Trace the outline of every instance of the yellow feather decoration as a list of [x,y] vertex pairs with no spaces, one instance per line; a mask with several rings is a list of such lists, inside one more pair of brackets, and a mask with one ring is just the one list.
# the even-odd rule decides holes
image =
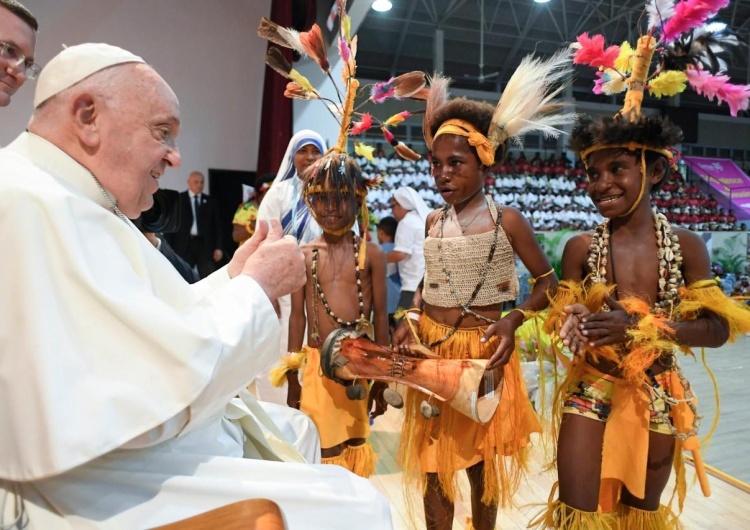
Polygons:
[[708,310],[727,320],[729,327],[730,341],[734,341],[736,336],[750,331],[750,308],[743,303],[735,301],[726,296],[714,280],[704,280],[680,289],[680,303],[675,309],[675,315],[679,318],[685,320],[695,319],[701,311]]
[[355,152],[358,156],[362,156],[372,163],[376,163],[373,155],[374,147],[369,146],[363,143],[357,142],[355,144]]
[[289,78],[301,86],[303,90],[316,94],[317,93],[307,78],[294,69],[289,72]]
[[347,43],[351,42],[351,20],[348,14],[343,17],[342,24],[345,38],[347,42]]
[[624,75],[629,74],[632,70],[632,60],[635,55],[635,51],[627,41],[622,43],[620,49],[620,53],[614,63],[615,70]]
[[306,359],[306,353],[304,350],[299,352],[290,352],[283,356],[279,365],[275,366],[269,373],[269,379],[273,386],[278,387],[283,386],[286,381],[286,376],[288,372],[301,369]]
[[687,76],[684,72],[678,71],[670,70],[661,73],[649,82],[648,88],[650,94],[659,98],[663,96],[673,96],[684,91],[687,83]]

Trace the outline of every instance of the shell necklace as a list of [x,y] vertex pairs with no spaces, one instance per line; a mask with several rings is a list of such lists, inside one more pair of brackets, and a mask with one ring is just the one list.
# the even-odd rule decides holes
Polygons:
[[[681,269],[683,259],[677,235],[673,233],[671,225],[663,214],[654,212],[654,219],[657,242],[657,253],[659,264],[658,296],[652,311],[658,314],[665,314],[671,316],[674,306],[678,301],[678,289],[683,279]],[[609,218],[595,228],[589,249],[588,266],[592,272],[591,279],[592,283],[606,283],[606,271],[608,255],[611,253],[610,242],[611,231]]]

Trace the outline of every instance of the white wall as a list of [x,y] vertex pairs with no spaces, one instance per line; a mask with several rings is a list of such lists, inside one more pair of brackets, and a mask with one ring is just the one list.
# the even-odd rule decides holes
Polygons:
[[[168,170],[162,181],[162,187],[185,190],[187,175],[194,170],[204,171],[214,168],[254,171],[257,166],[258,144],[265,65],[263,61],[267,42],[257,37],[256,31],[260,18],[270,14],[271,0],[21,0],[38,18],[40,24],[35,61],[43,66],[60,50],[62,44],[72,45],[87,42],[104,42],[123,47],[143,57],[165,78],[180,99],[183,123],[178,141],[182,152],[183,166],[176,170]],[[0,109],[0,145],[6,145],[24,129],[31,114],[35,81],[28,81],[14,96],[10,106]]]

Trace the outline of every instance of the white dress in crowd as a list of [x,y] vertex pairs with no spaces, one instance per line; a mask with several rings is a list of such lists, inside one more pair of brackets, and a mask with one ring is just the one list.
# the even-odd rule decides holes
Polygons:
[[[258,284],[245,275],[230,280],[224,268],[191,287],[130,222],[118,217],[90,173],[56,146],[33,134],[25,133],[0,153],[0,236],[4,251],[0,281],[0,502],[0,525],[11,525],[23,500],[25,528],[48,530],[70,528],[135,529],[167,524],[243,499],[268,498],[279,504],[290,529],[349,529],[355,520],[357,528],[391,528],[389,505],[370,483],[337,466],[307,464],[252,398],[229,401],[277,355],[280,327],[272,305]],[[310,456],[320,449],[303,443],[299,446]],[[298,428],[288,436],[310,437]],[[304,430],[306,419],[291,411]]]

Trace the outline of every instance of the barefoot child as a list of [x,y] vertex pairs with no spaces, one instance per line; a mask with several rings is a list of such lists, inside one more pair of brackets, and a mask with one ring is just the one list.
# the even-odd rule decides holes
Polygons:
[[[699,422],[695,399],[680,369],[675,348],[718,347],[750,325],[750,313],[724,296],[713,277],[708,254],[702,238],[687,229],[672,227],[663,215],[651,210],[650,192],[660,185],[674,159],[669,147],[681,142],[682,131],[665,120],[641,114],[640,104],[657,38],[650,33],[639,38],[637,50],[623,63],[632,69],[624,108],[613,118],[580,117],[571,135],[570,145],[586,166],[590,197],[605,221],[592,233],[582,233],[568,240],[562,258],[562,281],[546,322],[547,331],[556,332],[574,355],[559,397],[562,415],[557,444],[559,496],[532,525],[545,528],[583,529],[596,528],[681,528],[676,516],[659,502],[673,466],[677,469],[677,490],[680,509],[685,495],[683,450],[692,450],[703,493],[709,493],[696,436]],[[668,57],[660,57],[660,65],[670,64]]]
[[288,372],[289,392],[288,405],[297,407],[313,419],[320,433],[323,463],[338,464],[365,478],[374,473],[375,455],[367,439],[369,432],[368,399],[353,400],[346,396],[346,387],[320,375],[319,349],[324,339],[334,330],[340,328],[355,329],[365,332],[380,345],[390,343],[386,305],[385,266],[384,254],[376,243],[362,241],[352,230],[366,193],[364,181],[356,161],[345,155],[332,154],[322,159],[303,175],[303,189],[311,214],[323,231],[322,235],[301,247],[306,259],[308,281],[305,287],[293,294],[289,334],[289,347],[292,352],[304,351],[306,359],[301,388],[296,373]]
[[[470,483],[472,516],[469,528],[487,530],[495,528],[498,506],[509,506],[522,478],[531,433],[541,430],[527,394],[514,344],[514,332],[525,320],[524,310],[537,311],[547,306],[546,290],[556,286],[556,277],[527,220],[515,208],[499,205],[483,193],[485,179],[508,140],[538,129],[537,120],[543,115],[551,132],[551,125],[573,120],[571,116],[558,113],[560,107],[549,105],[555,93],[551,86],[565,79],[570,70],[570,60],[559,54],[548,61],[525,58],[508,87],[497,107],[460,98],[448,101],[445,79],[434,79],[428,96],[424,132],[432,157],[432,176],[446,206],[427,216],[424,249],[426,268],[424,281],[405,320],[393,338],[396,346],[413,341],[408,319],[417,320],[418,338],[442,357],[450,359],[489,359],[488,368],[504,365],[504,385],[499,407],[489,424],[483,426],[444,406],[438,417],[425,418],[419,413],[424,394],[409,390],[399,458],[408,482],[423,492],[427,529],[452,529],[459,470],[465,470]],[[515,270],[516,252],[537,282],[528,300],[502,318],[502,303],[517,298],[518,280]],[[529,96],[536,104],[520,105]]]

